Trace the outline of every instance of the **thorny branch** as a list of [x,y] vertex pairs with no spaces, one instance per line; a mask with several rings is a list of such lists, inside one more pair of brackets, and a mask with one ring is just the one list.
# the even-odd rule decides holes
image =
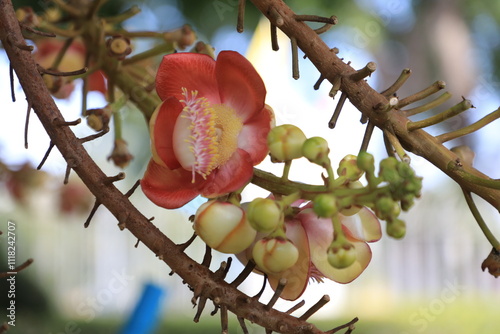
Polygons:
[[[424,158],[433,164],[457,182],[463,188],[480,196],[500,211],[500,191],[498,190],[479,185],[463,178],[456,171],[449,168],[449,163],[457,160],[457,156],[443,145],[441,141],[421,129],[409,131],[406,126],[411,122],[400,109],[392,109],[382,112],[377,110],[377,106],[384,106],[389,105],[388,96],[379,93],[372,88],[363,80],[356,81],[353,75],[356,71],[348,64],[344,63],[320,37],[316,32],[301,21],[297,21],[295,13],[281,0],[250,0],[264,14],[269,18],[270,22],[283,31],[291,40],[296,41],[298,47],[306,54],[308,59],[314,64],[324,78],[334,85],[338,84],[340,76],[340,89],[354,106],[374,125],[381,129],[392,132],[402,144],[405,149]],[[465,172],[484,179],[490,178],[471,166],[464,166]]]
[[78,139],[68,126],[45,85],[30,51],[21,46],[26,45],[13,9],[12,3],[8,0],[0,0],[0,38],[23,89],[35,113],[48,133],[52,145],[56,146],[66,161],[71,161],[70,167],[76,172],[96,198],[96,202],[101,203],[117,218],[120,227],[126,228],[175,272],[182,277],[186,284],[199,293],[200,298],[217,299],[221,309],[230,311],[240,317],[256,323],[265,328],[277,332],[295,334],[304,333],[325,333],[313,325],[283,312],[267,308],[255,298],[250,298],[226,282],[206,267],[196,262],[184,253],[182,248],[178,247],[142,214],[135,207],[126,196],[119,191],[97,165],[82,146],[82,140]]

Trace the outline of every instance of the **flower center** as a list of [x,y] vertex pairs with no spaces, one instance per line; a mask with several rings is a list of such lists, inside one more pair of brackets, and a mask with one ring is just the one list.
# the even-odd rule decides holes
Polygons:
[[185,105],[176,126],[174,136],[182,140],[178,142],[176,155],[183,168],[191,170],[193,175],[192,182],[194,182],[196,173],[205,178],[215,169],[227,162],[238,147],[238,137],[243,125],[235,110],[227,105],[221,104],[215,105],[210,103],[206,97],[198,97],[198,91],[192,91],[189,93],[186,88],[182,88],[184,99],[179,101]]

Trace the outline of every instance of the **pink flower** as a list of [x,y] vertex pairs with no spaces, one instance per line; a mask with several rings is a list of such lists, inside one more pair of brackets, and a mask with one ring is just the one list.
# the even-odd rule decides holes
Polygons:
[[[51,68],[55,61],[64,44],[62,40],[50,38],[51,39],[42,39],[36,42],[37,49],[34,53],[34,58],[39,65],[45,68]],[[64,72],[79,70],[85,66],[85,62],[86,52],[85,47],[81,41],[75,40],[68,48],[57,69],[58,70]],[[108,91],[107,90],[104,76],[101,71],[97,71],[89,75],[88,87],[89,91],[99,91],[104,94]],[[58,98],[63,99],[68,98],[74,90],[74,85],[70,77],[56,77],[64,80],[61,84],[54,87],[53,95]]]
[[[293,217],[285,219],[286,236],[299,249],[299,258],[294,266],[278,274],[265,272],[272,288],[276,289],[280,278],[287,278],[287,283],[280,297],[289,300],[294,300],[300,297],[305,290],[310,279],[322,282],[324,277],[340,283],[349,283],[359,276],[369,264],[372,256],[370,248],[367,242],[373,242],[381,239],[381,227],[377,218],[368,208],[362,208],[356,215],[350,216],[340,215],[343,230],[347,238],[354,246],[356,253],[356,261],[349,267],[342,269],[337,269],[331,266],[327,258],[327,250],[333,240],[333,227],[331,219],[317,217],[313,210],[312,205],[308,204],[300,209],[299,213]],[[245,264],[251,257],[253,244],[245,252],[238,254],[238,258]],[[263,234],[256,238],[262,238]],[[257,267],[256,269],[264,271]]]
[[249,182],[253,174],[253,167],[264,159],[268,152],[266,140],[273,118],[272,110],[264,103],[266,91],[262,80],[250,63],[240,54],[230,51],[224,51],[219,54],[217,61],[206,55],[190,53],[180,53],[164,56],[156,78],[156,89],[163,102],[158,107],[151,118],[150,125],[151,146],[153,155],[141,183],[142,188],[147,197],[157,205],[167,208],[179,208],[199,195],[212,198],[240,189]]

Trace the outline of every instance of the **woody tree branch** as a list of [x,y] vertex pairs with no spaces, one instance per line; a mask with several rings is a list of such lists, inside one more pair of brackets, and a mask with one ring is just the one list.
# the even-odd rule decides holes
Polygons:
[[26,47],[12,4],[9,0],[0,0],[0,39],[14,69],[28,101],[47,132],[51,141],[59,150],[66,161],[71,161],[70,166],[79,176],[96,197],[96,201],[105,206],[117,219],[121,228],[126,228],[186,282],[194,291],[198,291],[200,298],[217,299],[218,306],[222,309],[226,309],[237,315],[239,319],[247,319],[269,330],[277,332],[294,334],[305,333],[324,333],[313,325],[290,315],[267,307],[255,298],[250,298],[212,272],[189,257],[142,214],[135,207],[126,196],[119,191],[88,154],[81,143],[68,126],[45,85],[30,51]]
[[483,186],[463,177],[462,171],[486,180],[490,178],[466,163],[458,169],[451,168],[459,159],[457,155],[442,145],[440,141],[422,129],[411,131],[407,130],[407,125],[410,121],[398,108],[387,111],[380,107],[389,105],[388,98],[374,90],[363,80],[356,81],[352,74],[356,72],[352,67],[342,61],[330,47],[326,45],[319,35],[304,22],[296,19],[296,14],[281,0],[250,0],[254,5],[275,25],[285,33],[290,39],[295,40],[299,48],[306,54],[308,59],[314,64],[324,78],[334,85],[339,83],[338,77],[342,77],[340,88],[354,106],[373,124],[379,128],[394,133],[405,149],[426,159],[437,167],[458,183],[463,189],[475,193],[487,201],[496,208],[500,210],[500,190]]

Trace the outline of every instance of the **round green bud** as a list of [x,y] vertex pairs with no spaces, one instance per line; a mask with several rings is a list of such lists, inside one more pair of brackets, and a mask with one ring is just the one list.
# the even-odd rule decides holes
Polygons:
[[266,273],[273,274],[278,274],[292,267],[297,262],[299,255],[298,249],[292,242],[287,239],[279,237],[274,238],[265,238],[258,241],[254,246],[252,252],[253,258],[259,269],[260,269]]
[[393,198],[387,197],[382,197],[378,199],[377,199],[375,203],[375,212],[380,219],[386,219],[389,217],[396,217],[400,214],[401,210],[401,209],[397,202],[392,199]]
[[357,157],[357,165],[362,171],[373,173],[375,169],[374,163],[375,163],[373,155],[365,151],[360,151]]
[[296,126],[289,124],[285,124],[272,128],[270,131],[267,138],[267,142],[273,161],[278,162],[290,161],[302,157],[302,144],[306,141],[306,137],[302,131]]
[[302,150],[303,155],[311,162],[320,165],[328,164],[329,160],[328,156],[329,152],[328,142],[324,138],[320,137],[310,137],[303,143]]
[[350,181],[354,181],[358,180],[362,176],[364,172],[358,167],[357,162],[357,157],[349,154],[344,157],[339,163],[339,166],[337,170],[338,175],[345,178]]
[[245,211],[236,205],[226,202],[222,202],[215,200],[210,200],[200,206],[195,215],[194,222],[194,228],[197,235],[210,247],[221,252],[235,254],[241,252],[250,246],[254,240],[257,233],[250,225],[246,217]]
[[250,224],[253,228],[259,232],[265,233],[269,233],[275,230],[278,225],[283,219],[283,213],[278,203],[271,199],[261,198],[257,198],[250,202],[246,210],[247,214],[247,218]]
[[353,245],[349,243],[346,243],[339,247],[335,245],[330,246],[327,251],[327,260],[331,266],[337,269],[342,269],[350,267],[356,260],[356,255],[357,257],[356,251]]
[[320,194],[315,197],[313,201],[313,209],[316,214],[320,217],[327,218],[332,216],[338,213],[337,203],[336,201],[336,197],[331,194]]
[[404,221],[400,219],[395,219],[387,222],[386,229],[386,233],[390,236],[396,239],[400,239],[404,237],[406,233],[406,225]]

